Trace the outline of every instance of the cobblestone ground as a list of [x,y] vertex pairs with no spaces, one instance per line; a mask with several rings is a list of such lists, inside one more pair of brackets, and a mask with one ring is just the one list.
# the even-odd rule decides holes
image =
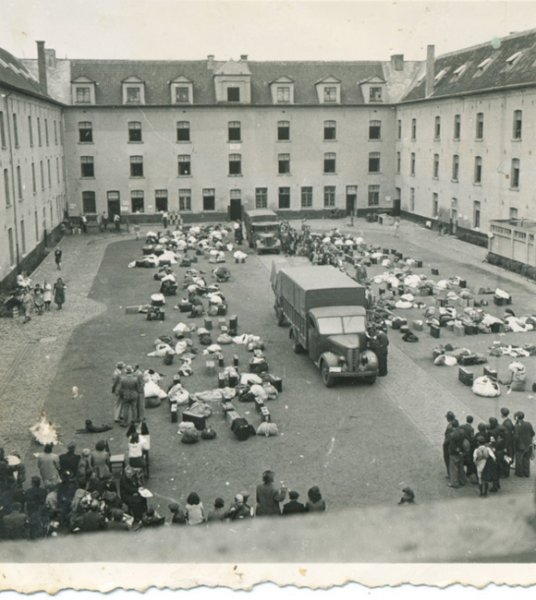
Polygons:
[[105,249],[109,242],[117,240],[117,236],[111,235],[67,236],[59,244],[63,251],[62,271],[57,270],[52,251],[31,275],[32,283],[54,282],[60,275],[67,284],[66,303],[60,312],[53,303],[50,312],[40,316],[34,313],[28,323],[23,324],[22,317],[15,319],[0,319],[0,418],[0,438],[2,446],[9,452],[17,452],[25,457],[31,445],[31,437],[27,428],[37,421],[44,404],[48,388],[56,373],[68,340],[74,330],[79,324],[96,316],[104,310],[104,305],[88,298],[88,294],[100,265]]

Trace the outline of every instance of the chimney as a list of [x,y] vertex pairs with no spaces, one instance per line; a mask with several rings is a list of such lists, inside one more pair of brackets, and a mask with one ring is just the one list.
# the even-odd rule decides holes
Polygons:
[[403,71],[404,67],[404,55],[402,54],[395,54],[390,57],[392,68],[397,71]]
[[209,70],[213,70],[215,65],[214,66],[215,60],[215,56],[216,55],[211,54],[207,55],[207,69]]
[[38,54],[38,71],[40,87],[45,94],[47,94],[47,77],[46,60],[45,41],[36,41]]
[[247,54],[244,54],[240,55],[240,61],[242,62],[246,62],[248,60],[248,56]]
[[56,52],[54,49],[50,49],[46,48],[45,51],[46,60],[46,64],[47,68],[55,69],[56,67]]
[[427,48],[426,66],[425,85],[425,97],[429,97],[432,95],[434,87],[434,80],[435,74],[434,70],[435,52],[435,45],[428,45]]

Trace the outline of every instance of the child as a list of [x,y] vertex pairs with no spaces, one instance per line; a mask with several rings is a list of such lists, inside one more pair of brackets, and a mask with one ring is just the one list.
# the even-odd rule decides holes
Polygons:
[[49,312],[50,311],[50,307],[52,300],[52,288],[51,284],[50,284],[45,281],[44,284],[44,290],[43,295],[44,305],[45,311]]
[[402,505],[403,504],[407,503],[408,504],[414,504],[415,502],[415,495],[413,491],[410,487],[406,487],[402,489],[403,495],[400,500],[398,504]]
[[187,503],[185,507],[186,511],[186,517],[188,525],[197,525],[201,524],[206,521],[206,519],[203,505],[197,493],[193,492],[189,494],[187,499]]
[[34,290],[34,304],[36,311],[38,315],[42,315],[44,310],[44,298],[43,289],[37,283]]

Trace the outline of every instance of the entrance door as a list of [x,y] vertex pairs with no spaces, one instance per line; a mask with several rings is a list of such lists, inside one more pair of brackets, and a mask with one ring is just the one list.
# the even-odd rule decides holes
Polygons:
[[116,214],[120,215],[121,211],[120,210],[120,201],[115,199],[108,199],[108,220],[111,221]]
[[400,217],[401,211],[401,189],[399,188],[395,188],[395,197],[393,201],[392,216],[396,217]]
[[240,198],[231,198],[228,210],[229,214],[229,218],[231,221],[242,220],[242,206]]
[[346,186],[346,216],[354,216],[356,208],[357,202],[357,186]]

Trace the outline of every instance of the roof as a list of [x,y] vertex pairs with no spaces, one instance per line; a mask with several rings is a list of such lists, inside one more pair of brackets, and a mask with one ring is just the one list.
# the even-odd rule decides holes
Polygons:
[[246,213],[250,218],[261,217],[268,217],[277,219],[277,216],[275,212],[271,210],[267,209],[254,209],[252,210],[247,210]]
[[0,85],[4,84],[12,88],[35,95],[46,97],[43,93],[37,80],[21,62],[8,52],[0,48]]
[[[435,83],[432,98],[444,96],[476,92],[516,85],[536,84],[536,30],[530,30],[461,50],[440,56],[435,60],[434,69]],[[403,97],[402,101],[420,100],[425,98],[425,81],[422,76],[413,88]]]
[[366,316],[366,310],[364,307],[356,305],[349,306],[345,305],[340,306],[318,307],[310,310],[311,314],[318,318],[334,316],[340,316],[338,317],[349,316]]
[[225,72],[230,65],[248,68],[251,75],[251,105],[273,105],[270,84],[287,77],[294,82],[294,104],[319,105],[315,85],[318,81],[335,79],[341,81],[341,104],[363,104],[364,100],[358,82],[374,77],[384,78],[382,61],[347,61],[343,62],[309,61],[296,61],[236,62],[214,61],[211,69],[207,60],[179,61],[88,60],[75,60],[71,61],[71,80],[84,77],[96,82],[96,105],[122,105],[121,81],[134,76],[145,82],[145,105],[168,105],[170,101],[169,84],[179,76],[185,77],[193,82],[194,104],[216,104],[213,78],[220,72]]
[[318,290],[338,288],[360,288],[364,287],[353,280],[349,276],[332,266],[326,265],[316,266],[281,268],[280,272],[286,274],[295,284],[303,289],[310,290]]

